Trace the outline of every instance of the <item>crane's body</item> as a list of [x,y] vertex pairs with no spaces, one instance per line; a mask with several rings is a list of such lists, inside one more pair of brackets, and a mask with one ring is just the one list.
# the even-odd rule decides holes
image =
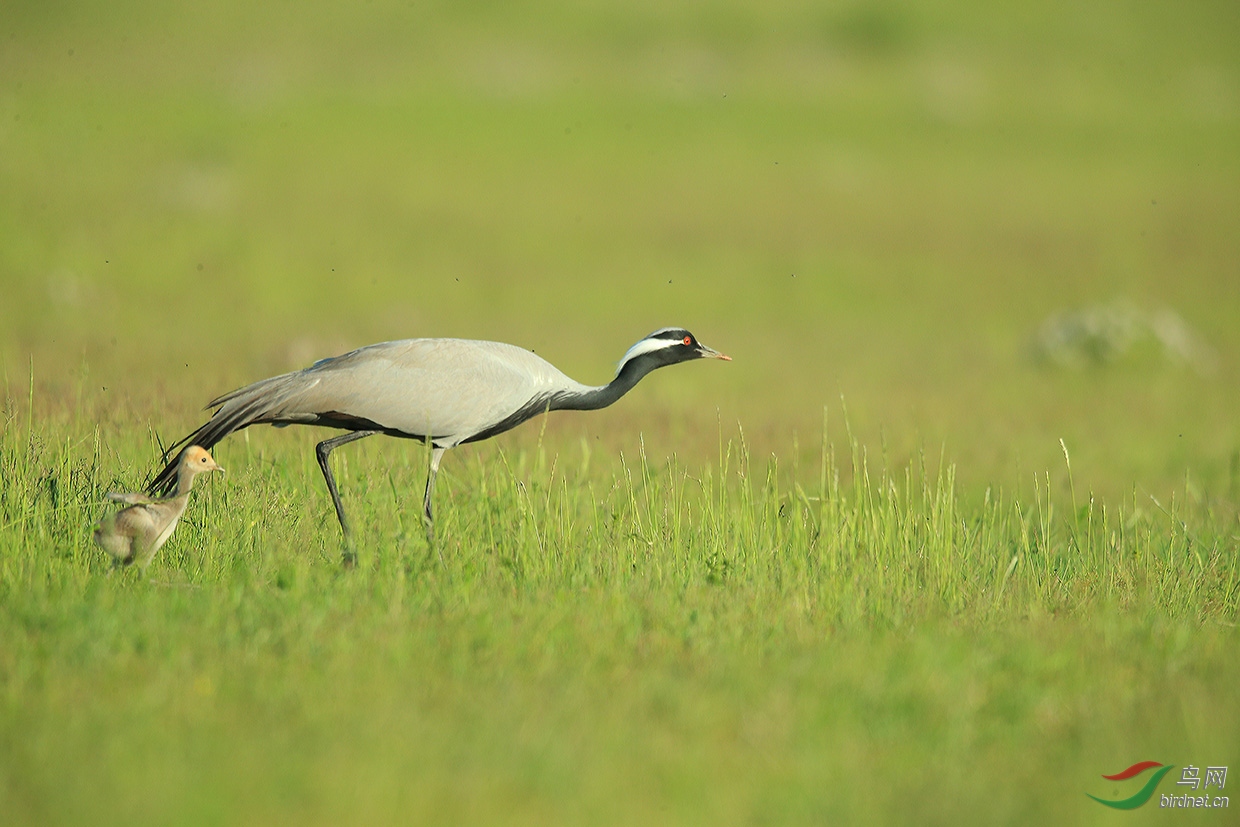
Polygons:
[[[458,339],[409,339],[372,345],[320,361],[305,369],[262,380],[212,400],[207,407],[216,409],[210,420],[172,448],[191,443],[209,448],[234,431],[256,424],[325,426],[350,432],[318,444],[316,451],[344,533],[348,536],[348,526],[327,458],[334,447],[374,434],[421,440],[433,448],[423,509],[429,535],[432,527],[431,495],[442,452],[461,444],[484,439],[504,432],[543,412],[562,409],[589,410],[605,407],[630,390],[650,369],[702,357],[729,358],[698,343],[686,330],[665,327],[630,348],[611,383],[596,388],[578,383],[532,352],[504,343]],[[151,493],[169,492],[175,480],[175,464],[170,464],[151,482]]]
[[208,406],[220,409],[203,430],[208,443],[217,431],[221,437],[248,424],[312,424],[348,430],[371,430],[393,436],[430,441],[434,446],[446,448],[496,435],[543,411],[559,394],[591,390],[572,380],[539,356],[513,345],[455,339],[413,339],[376,344],[318,362],[308,368],[254,383],[213,400]]

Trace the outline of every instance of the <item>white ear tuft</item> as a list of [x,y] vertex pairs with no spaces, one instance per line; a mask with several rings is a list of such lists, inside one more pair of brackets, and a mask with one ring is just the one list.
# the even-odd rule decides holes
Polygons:
[[684,343],[678,339],[670,339],[652,338],[664,331],[660,330],[633,345],[624,355],[617,366],[617,375],[628,362],[641,355],[666,348],[680,346]]

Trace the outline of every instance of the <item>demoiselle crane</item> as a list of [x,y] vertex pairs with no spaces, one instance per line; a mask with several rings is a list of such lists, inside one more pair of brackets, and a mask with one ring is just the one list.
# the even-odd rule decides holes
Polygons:
[[112,556],[117,564],[126,566],[136,562],[144,572],[155,554],[172,534],[185,510],[194,479],[200,473],[224,470],[214,460],[208,451],[196,445],[184,449],[171,467],[175,489],[168,498],[155,498],[139,493],[108,493],[106,499],[126,504],[127,507],[103,519],[92,534],[95,542]]
[[[230,434],[254,424],[327,426],[349,432],[317,443],[316,453],[346,541],[351,532],[327,458],[336,447],[377,434],[429,442],[432,450],[423,506],[428,539],[433,542],[432,495],[443,452],[462,444],[490,438],[545,412],[556,410],[597,410],[613,404],[647,374],[660,367],[701,358],[731,359],[704,345],[684,328],[660,328],[632,346],[624,355],[611,382],[594,388],[574,381],[539,356],[513,345],[486,341],[423,338],[379,343],[317,362],[308,368],[266,379],[222,395],[206,405],[215,412],[205,424],[167,450],[164,459],[184,444],[210,448]],[[152,481],[148,490],[153,494],[170,491],[177,481],[177,462],[170,462]]]

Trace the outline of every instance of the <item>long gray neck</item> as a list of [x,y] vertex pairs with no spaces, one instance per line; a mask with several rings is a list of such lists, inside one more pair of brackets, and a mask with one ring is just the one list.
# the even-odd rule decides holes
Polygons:
[[641,359],[626,363],[614,379],[606,385],[565,392],[556,396],[550,403],[550,410],[596,410],[610,406],[635,386],[641,378],[657,366]]

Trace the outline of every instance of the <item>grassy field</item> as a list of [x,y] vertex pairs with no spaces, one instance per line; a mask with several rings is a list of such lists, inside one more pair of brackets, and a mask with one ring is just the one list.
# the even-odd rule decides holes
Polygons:
[[[1240,763],[1240,517],[1240,41],[1230,3],[805,3],[450,5],[374,2],[363,5],[15,4],[0,11],[0,817],[5,824],[766,823],[1147,823],[1171,818],[1156,805],[1117,814],[1085,797],[1125,798],[1137,788],[1100,779],[1142,759],[1203,767]],[[659,370],[606,412],[553,415],[447,456],[436,492],[443,559],[428,550],[419,515],[427,454],[418,444],[368,439],[332,457],[359,540],[359,566],[341,567],[339,532],[311,451],[321,432],[255,428],[217,446],[226,474],[195,491],[187,518],[144,577],[116,571],[88,538],[107,491],[140,488],[166,445],[199,424],[206,399],[237,386],[373,340],[439,335],[497,339],[532,348],[581,381],[602,383],[629,344],[664,324],[683,325],[735,360]]]

